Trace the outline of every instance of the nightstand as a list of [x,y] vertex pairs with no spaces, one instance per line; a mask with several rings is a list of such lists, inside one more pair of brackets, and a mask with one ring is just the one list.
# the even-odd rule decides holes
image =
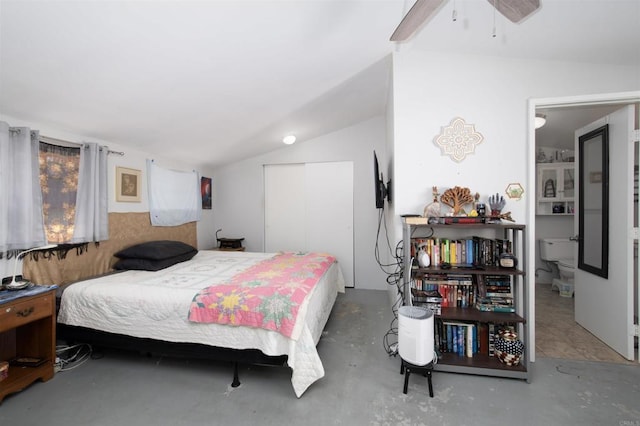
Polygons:
[[[51,288],[37,294],[21,297],[19,291],[15,292],[16,296],[0,304],[0,361],[22,360],[24,365],[16,365],[13,361],[9,368],[7,377],[0,382],[0,402],[9,394],[22,390],[37,380],[47,381],[54,376],[55,349],[55,289]],[[24,363],[32,365],[25,367]]]
[[217,238],[219,250],[224,251],[244,251],[244,247],[242,246],[242,242],[245,238]]
[[232,248],[228,248],[216,247],[209,250],[218,251],[245,251],[246,248],[244,247]]

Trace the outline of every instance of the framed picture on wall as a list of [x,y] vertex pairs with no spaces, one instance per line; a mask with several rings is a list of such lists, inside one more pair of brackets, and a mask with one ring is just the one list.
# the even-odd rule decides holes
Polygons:
[[211,190],[212,179],[205,177],[201,177],[201,185],[202,205],[202,209],[212,209],[212,188]]
[[141,192],[142,188],[141,179],[141,171],[139,170],[122,167],[116,167],[116,202],[141,202]]

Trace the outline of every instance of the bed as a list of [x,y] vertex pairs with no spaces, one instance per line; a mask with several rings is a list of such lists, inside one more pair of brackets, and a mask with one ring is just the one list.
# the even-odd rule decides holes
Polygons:
[[[292,369],[291,382],[296,396],[300,397],[312,383],[324,376],[324,369],[316,348],[338,293],[344,291],[344,280],[338,263],[333,261],[297,308],[297,317],[293,318],[290,335],[274,329],[266,329],[238,324],[222,324],[198,321],[190,316],[203,289],[218,289],[211,286],[228,284],[248,271],[276,262],[280,256],[294,254],[201,250],[190,259],[158,271],[132,270],[113,272],[113,260],[109,265],[109,272],[100,276],[60,285],[58,321],[58,338],[95,344],[128,348],[145,352],[194,356],[230,361],[234,364],[234,386],[239,385],[237,362],[283,365]],[[26,268],[35,275],[36,266],[30,265]]]

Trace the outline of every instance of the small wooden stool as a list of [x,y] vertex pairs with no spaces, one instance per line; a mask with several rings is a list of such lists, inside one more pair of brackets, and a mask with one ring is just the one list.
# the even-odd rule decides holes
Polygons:
[[421,373],[427,377],[430,397],[434,396],[432,381],[433,361],[423,366],[418,366],[401,359],[401,369],[400,374],[404,374],[405,376],[403,393],[407,394],[409,378],[411,372],[417,373]]

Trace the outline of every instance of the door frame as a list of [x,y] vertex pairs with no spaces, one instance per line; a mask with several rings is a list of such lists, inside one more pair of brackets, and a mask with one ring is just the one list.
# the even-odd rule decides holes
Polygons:
[[[622,104],[634,104],[640,102],[640,91],[631,91],[623,92],[548,98],[531,98],[528,102],[528,125],[527,148],[527,188],[535,188],[536,180],[536,171],[535,120],[536,108],[561,108],[581,106],[588,106]],[[526,206],[527,239],[528,243],[526,265],[535,265],[535,202],[535,191],[530,190]],[[528,274],[525,280],[528,293],[529,331],[528,342],[535,342],[535,274]],[[530,349],[530,360],[535,363],[535,343]]]

